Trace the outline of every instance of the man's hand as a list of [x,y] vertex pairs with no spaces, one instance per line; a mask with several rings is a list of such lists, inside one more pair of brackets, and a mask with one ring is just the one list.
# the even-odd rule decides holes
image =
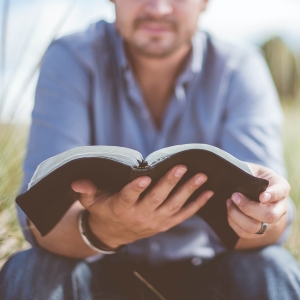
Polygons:
[[111,249],[115,249],[122,245],[163,232],[181,223],[195,214],[213,195],[213,191],[207,191],[203,193],[194,201],[183,207],[186,201],[196,189],[197,189],[207,180],[207,176],[203,174],[196,174],[174,192],[170,196],[170,193],[188,169],[182,164],[174,167],[161,178],[156,185],[151,188],[143,198],[140,198],[141,193],[150,185],[151,179],[145,176],[137,178],[125,186],[119,193],[112,195],[108,195],[98,190],[94,184],[86,180],[78,180],[72,183],[72,187],[75,192],[79,193],[79,201],[90,213],[89,225],[95,236],[103,243]]
[[[241,238],[238,243],[236,248],[239,249],[257,247],[269,245],[277,242],[286,225],[287,220],[288,198],[290,187],[287,181],[270,169],[254,164],[249,164],[255,176],[269,180],[269,185],[266,191],[260,194],[260,203],[252,201],[240,193],[234,193],[231,198],[227,200],[228,214],[228,220],[230,225],[233,229]],[[266,232],[262,235],[255,234],[261,229],[262,221],[268,224]]]

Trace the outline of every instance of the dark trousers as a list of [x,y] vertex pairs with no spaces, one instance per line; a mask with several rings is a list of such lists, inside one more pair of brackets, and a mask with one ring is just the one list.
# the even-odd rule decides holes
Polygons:
[[168,300],[194,300],[198,299],[213,300],[229,299],[238,300],[261,300],[268,299],[287,300],[300,299],[300,272],[298,264],[287,251],[278,246],[271,246],[266,248],[250,251],[242,251],[226,252],[199,266],[195,266],[189,261],[178,262],[158,267],[154,267],[143,263],[121,262],[113,256],[108,256],[101,260],[91,263],[82,260],[70,259],[52,254],[38,247],[21,252],[11,257],[4,266],[0,274],[0,300],[98,300],[102,299],[111,300],[116,299],[145,300],[160,299],[132,272],[136,272],[140,275]]

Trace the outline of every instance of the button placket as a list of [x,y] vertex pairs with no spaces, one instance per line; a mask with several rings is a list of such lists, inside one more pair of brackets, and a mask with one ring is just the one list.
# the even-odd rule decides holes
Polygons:
[[157,137],[157,131],[153,122],[149,111],[143,99],[142,94],[140,88],[137,83],[130,68],[126,68],[124,71],[124,77],[126,81],[128,99],[135,107],[134,109],[136,117],[138,121],[138,125],[142,131],[144,136],[146,149],[146,153],[151,153]]
[[202,259],[198,257],[194,257],[191,261],[192,265],[197,266],[198,266],[202,263]]
[[166,113],[165,118],[162,129],[160,133],[157,137],[157,139],[155,145],[155,150],[157,150],[167,146],[166,143],[166,138],[171,130],[175,123],[180,117],[184,112],[184,110],[186,103],[186,94],[184,86],[182,84],[178,85],[174,88],[174,94],[168,107]]

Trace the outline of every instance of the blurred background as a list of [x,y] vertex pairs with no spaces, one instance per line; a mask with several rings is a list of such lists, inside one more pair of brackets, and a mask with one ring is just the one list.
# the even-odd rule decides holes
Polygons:
[[[31,110],[33,105],[34,93],[40,62],[44,52],[49,44],[53,39],[66,34],[86,29],[90,24],[101,19],[114,22],[114,5],[108,0],[2,0],[0,10],[0,267],[10,254],[29,245],[24,241],[17,222],[14,202],[22,176],[21,164],[24,156]],[[237,44],[250,44],[261,48],[269,66],[280,97],[285,116],[285,122],[282,134],[284,145],[284,152],[289,181],[292,187],[291,195],[295,203],[298,213],[289,239],[286,246],[296,258],[300,262],[300,139],[300,0],[211,0],[208,8],[199,21],[199,27],[224,40]]]

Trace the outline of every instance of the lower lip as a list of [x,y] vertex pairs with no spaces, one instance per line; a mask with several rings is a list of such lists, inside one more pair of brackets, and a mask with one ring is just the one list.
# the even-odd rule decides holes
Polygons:
[[142,26],[139,28],[149,33],[155,34],[159,34],[169,32],[172,30],[166,28],[160,27],[143,26]]

